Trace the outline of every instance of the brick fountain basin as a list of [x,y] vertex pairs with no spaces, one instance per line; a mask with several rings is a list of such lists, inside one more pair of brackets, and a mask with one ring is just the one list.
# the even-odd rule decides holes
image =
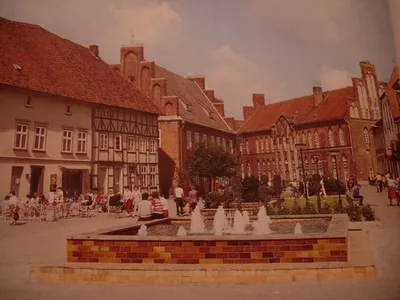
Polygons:
[[[302,216],[285,216],[271,217],[273,229],[275,223],[288,222],[293,224],[316,220],[330,220],[325,232],[296,234],[292,233],[281,234],[277,233],[259,236],[255,235],[231,235],[215,236],[211,234],[206,235],[170,236],[158,236],[154,235],[142,236],[135,235],[141,225],[136,225],[129,227],[118,227],[103,231],[69,237],[67,241],[67,261],[77,263],[110,263],[159,264],[250,264],[283,263],[339,262],[347,262],[347,215],[304,215]],[[149,232],[153,227],[169,225],[186,225],[190,223],[190,219],[164,219],[146,223]]]
[[[221,236],[205,235],[191,235],[182,237],[172,236],[148,236],[126,235],[127,232],[134,233],[140,225],[128,227],[116,227],[92,233],[67,237],[67,263],[53,266],[32,266],[30,272],[32,282],[39,283],[118,283],[132,285],[240,284],[305,281],[316,281],[341,278],[375,278],[375,267],[367,233],[363,231],[348,231],[348,215],[303,215],[271,217],[273,224],[277,222],[304,222],[318,218],[330,218],[326,231],[317,233],[289,234],[281,234],[277,233],[263,236],[245,235],[225,235]],[[188,226],[189,219],[168,219],[146,223],[148,227],[164,224]]]

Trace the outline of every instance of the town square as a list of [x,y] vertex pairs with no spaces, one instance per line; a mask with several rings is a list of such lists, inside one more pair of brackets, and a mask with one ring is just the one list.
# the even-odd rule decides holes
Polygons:
[[16,0],[0,3],[0,167],[0,291],[1,299],[69,299],[78,297],[156,299],[223,297],[234,299],[400,299],[399,275],[400,225],[400,0],[346,0],[334,2],[325,0],[207,1],[202,2],[125,0],[73,1],[69,2]]

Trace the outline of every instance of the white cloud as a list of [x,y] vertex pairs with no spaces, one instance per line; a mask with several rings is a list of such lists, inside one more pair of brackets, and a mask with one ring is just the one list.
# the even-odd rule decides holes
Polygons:
[[225,45],[216,49],[211,52],[211,60],[210,64],[211,68],[205,72],[207,82],[207,86],[217,91],[217,96],[221,97],[225,102],[226,112],[226,116],[232,116],[242,119],[242,105],[252,105],[252,93],[264,93],[267,99],[276,99],[282,96],[283,84],[275,82],[254,62],[245,56],[232,50],[229,46]]
[[155,0],[87,0],[83,1],[77,0],[64,1],[60,0],[43,0],[37,1],[23,0],[5,1],[1,8],[1,13],[3,17],[21,21],[34,23],[42,26],[46,29],[85,46],[93,43],[100,45],[100,56],[111,64],[119,61],[119,49],[121,45],[131,42],[133,32],[136,41],[144,43],[147,49],[169,49],[175,47],[180,40],[183,26],[181,17],[168,3]]
[[326,65],[325,64],[322,68],[321,75],[321,83],[323,90],[330,90],[337,89],[352,85],[352,81],[351,79],[352,77],[350,73],[344,70],[343,70],[332,68]]

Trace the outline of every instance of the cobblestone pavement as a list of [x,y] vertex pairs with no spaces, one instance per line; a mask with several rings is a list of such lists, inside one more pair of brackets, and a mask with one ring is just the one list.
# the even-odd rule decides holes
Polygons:
[[16,299],[20,300],[29,299],[74,299],[80,297],[94,297],[98,299],[125,299],[132,298],[136,300],[145,299],[210,299],[225,298],[233,300],[246,299],[292,299],[321,300],[335,299],[346,300],[400,300],[400,207],[389,207],[386,198],[386,193],[377,194],[372,187],[365,186],[361,190],[366,197],[365,202],[372,205],[381,221],[359,224],[369,232],[377,267],[377,278],[366,280],[336,280],[311,283],[290,283],[258,285],[202,286],[187,286],[133,287],[109,285],[44,285],[30,284],[28,278],[28,270],[29,264],[44,264],[59,263],[65,261],[65,237],[71,234],[91,231],[110,226],[128,224],[132,224],[132,219],[110,219],[104,216],[99,216],[93,219],[75,220],[63,220],[53,223],[29,222],[22,226],[11,227],[5,221],[0,222],[0,299]]

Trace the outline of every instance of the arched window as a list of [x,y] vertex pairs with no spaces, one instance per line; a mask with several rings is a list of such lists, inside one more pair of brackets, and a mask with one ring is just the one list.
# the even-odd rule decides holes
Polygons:
[[335,146],[335,142],[333,133],[331,129],[328,130],[328,135],[329,143],[330,147],[334,147]]
[[258,180],[261,181],[261,165],[259,161],[257,161],[257,170]]
[[337,163],[336,159],[338,159],[334,156],[333,155],[331,159],[332,163],[332,172],[334,179],[338,179],[337,172],[337,166],[336,168]]
[[251,176],[251,166],[249,160],[247,163],[247,175],[250,176]]
[[310,130],[308,133],[308,144],[309,148],[313,148],[313,141],[312,136]]
[[241,154],[243,153],[243,144],[241,141],[239,144],[239,148],[241,149],[239,149]]
[[316,166],[314,158],[311,158],[311,174],[313,175],[317,173],[316,170]]
[[270,146],[271,152],[274,152],[274,147],[275,149],[274,144],[274,142],[272,138],[270,138],[269,140],[270,144],[269,142]]
[[286,152],[287,149],[287,141],[285,135],[283,138],[283,147]]
[[262,173],[265,177],[266,171],[266,167],[265,162],[266,161],[262,160]]
[[260,140],[260,152],[263,153],[264,151],[264,143],[265,139],[261,137]]
[[339,128],[339,141],[341,146],[344,146],[345,144],[344,132],[343,132],[342,128]]
[[245,142],[245,149],[246,147],[245,151],[246,149],[246,154],[249,154],[249,145],[247,139]]
[[265,140],[265,151],[268,152],[270,151],[270,144],[269,146],[270,142],[269,144],[269,138],[268,136]]
[[320,148],[320,144],[319,137],[317,130],[315,130],[314,135],[314,139],[316,148]]
[[355,118],[355,116],[354,107],[352,106],[350,106],[349,110],[349,114],[351,118]]
[[364,128],[364,139],[366,144],[369,144],[370,143],[370,139],[368,129],[366,128]]
[[306,144],[306,135],[304,131],[302,134],[302,143],[305,144]]
[[355,118],[360,118],[359,110],[358,107],[354,106],[353,108],[354,110],[354,114]]
[[259,144],[259,142],[257,138],[255,139],[256,149],[256,153],[259,153],[260,149]]
[[309,174],[309,163],[308,158],[306,158],[304,159],[304,163],[305,175],[308,176]]

